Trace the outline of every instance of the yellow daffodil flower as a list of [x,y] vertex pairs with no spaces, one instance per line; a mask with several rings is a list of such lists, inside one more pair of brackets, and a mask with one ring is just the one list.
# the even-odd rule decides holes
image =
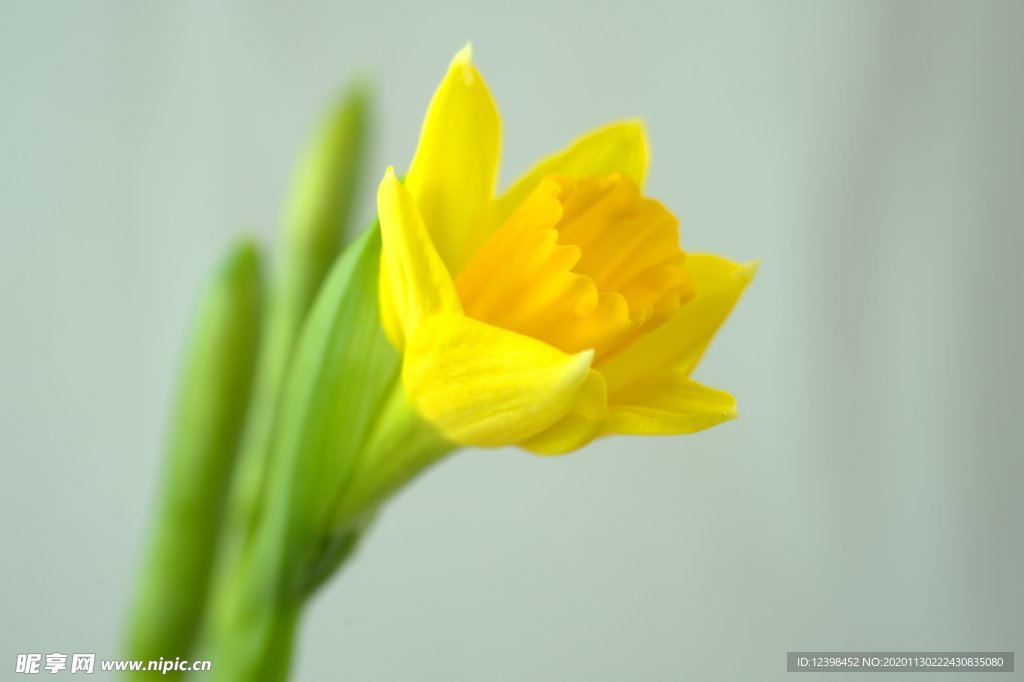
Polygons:
[[402,382],[409,399],[423,417],[454,443],[487,447],[514,444],[540,454],[565,453],[606,434],[683,434],[705,429],[737,416],[733,396],[689,378],[711,339],[754,274],[754,264],[740,265],[714,255],[685,254],[679,247],[678,221],[662,204],[641,194],[648,156],[643,126],[635,122],[615,123],[585,135],[564,150],[540,162],[501,195],[494,197],[500,146],[500,118],[486,83],[472,64],[469,46],[457,54],[430,104],[413,161],[403,184],[389,167],[378,190],[378,210],[383,244],[380,281],[381,318],[389,339],[403,355]]

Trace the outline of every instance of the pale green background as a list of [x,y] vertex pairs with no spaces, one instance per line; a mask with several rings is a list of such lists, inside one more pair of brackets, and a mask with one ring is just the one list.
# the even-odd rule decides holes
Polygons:
[[[426,103],[452,54],[469,38],[505,117],[504,180],[589,127],[617,117],[645,116],[654,150],[648,190],[679,213],[685,248],[764,260],[762,272],[698,371],[698,378],[736,393],[741,419],[692,438],[608,439],[568,458],[543,460],[511,450],[463,452],[396,498],[353,565],[319,597],[305,621],[296,667],[298,680],[579,681],[784,679],[786,650],[1024,650],[1022,518],[1022,253],[1024,235],[1024,2],[539,3],[453,2],[248,3],[0,2],[0,434],[3,450],[0,677],[12,676],[16,652],[89,652],[116,657],[126,597],[143,537],[186,320],[205,275],[233,236],[251,228],[270,243],[295,155],[327,103],[352,74],[365,73],[379,80],[373,185],[388,163],[408,164]],[[366,187],[361,216],[369,216],[373,187]]]

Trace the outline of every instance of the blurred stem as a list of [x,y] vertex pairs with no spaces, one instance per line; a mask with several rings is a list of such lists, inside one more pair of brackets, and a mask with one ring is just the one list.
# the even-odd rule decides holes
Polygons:
[[260,513],[261,500],[265,489],[270,447],[283,384],[300,328],[326,276],[346,239],[350,239],[354,198],[365,153],[368,99],[365,87],[353,87],[340,100],[311,142],[299,164],[286,213],[281,239],[282,258],[271,296],[254,391],[253,404],[246,426],[239,461],[230,492],[224,537],[218,559],[211,599],[228,589],[242,568]]
[[233,249],[204,293],[184,366],[164,473],[162,496],[129,623],[128,658],[154,660],[188,656],[203,616],[223,508],[249,396],[258,343],[262,292],[257,250],[252,244],[244,243]]
[[235,682],[281,682],[288,678],[294,639],[306,600],[351,556],[353,548],[382,503],[400,487],[455,448],[445,440],[418,415],[406,399],[400,378],[396,376],[375,426],[362,451],[353,454],[360,465],[355,470],[331,522],[325,534],[338,540],[320,545],[319,553],[297,563],[292,542],[296,534],[296,510],[302,507],[294,499],[306,488],[302,483],[303,457],[278,462],[287,470],[275,469],[275,484],[249,554],[219,603],[222,608],[208,656],[214,663],[214,679]]
[[[268,585],[269,575],[245,574],[230,592],[230,619],[219,632],[212,652],[204,653],[213,663],[213,679],[228,682],[279,682],[287,679],[300,607],[299,600],[280,600],[264,592]],[[255,564],[247,564],[248,568],[254,570],[259,566]]]
[[282,257],[279,274],[271,296],[265,333],[266,342],[260,355],[252,412],[248,421],[230,502],[227,544],[223,558],[228,573],[244,551],[256,522],[265,482],[268,455],[278,403],[285,375],[301,325],[344,242],[351,239],[353,202],[366,148],[368,95],[364,87],[356,86],[343,96],[311,143],[299,164],[282,234]]

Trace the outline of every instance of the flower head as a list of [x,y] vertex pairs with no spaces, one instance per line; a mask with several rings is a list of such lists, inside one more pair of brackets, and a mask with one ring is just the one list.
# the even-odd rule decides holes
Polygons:
[[538,164],[500,196],[495,195],[501,124],[488,88],[472,64],[468,46],[456,55],[428,110],[414,158],[403,185],[389,167],[377,193],[383,245],[380,282],[381,317],[389,339],[403,353],[402,380],[407,395],[420,414],[456,443],[483,446],[515,444],[544,455],[571,451],[604,434],[681,434],[708,428],[737,415],[733,397],[689,378],[707,345],[754,274],[754,266],[736,264],[718,256],[687,254],[679,247],[678,221],[663,205],[641,193],[649,154],[642,126],[635,122],[615,123],[590,133]]

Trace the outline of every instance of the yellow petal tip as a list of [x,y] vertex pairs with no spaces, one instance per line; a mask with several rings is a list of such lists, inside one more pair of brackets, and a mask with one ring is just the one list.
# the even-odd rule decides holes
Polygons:
[[457,52],[453,60],[453,64],[472,64],[472,42],[467,40],[466,44]]
[[460,74],[466,86],[472,86],[476,80],[476,76],[472,61],[472,43],[468,40],[466,45],[457,52],[451,63],[450,69]]
[[611,125],[610,128],[618,128],[627,134],[625,136],[631,146],[642,151],[641,168],[638,169],[640,176],[637,183],[642,185],[642,178],[645,174],[650,161],[650,147],[647,129],[646,120],[638,117],[621,120],[617,123]]
[[757,273],[763,259],[757,258],[746,263],[740,264],[733,276],[738,279],[747,282],[751,281]]
[[380,202],[386,197],[392,197],[400,185],[394,170],[394,166],[388,166],[382,179],[377,191],[378,205],[378,212],[380,212]]
[[645,119],[640,117],[636,117],[623,120],[621,124],[632,132],[647,146],[647,124]]

